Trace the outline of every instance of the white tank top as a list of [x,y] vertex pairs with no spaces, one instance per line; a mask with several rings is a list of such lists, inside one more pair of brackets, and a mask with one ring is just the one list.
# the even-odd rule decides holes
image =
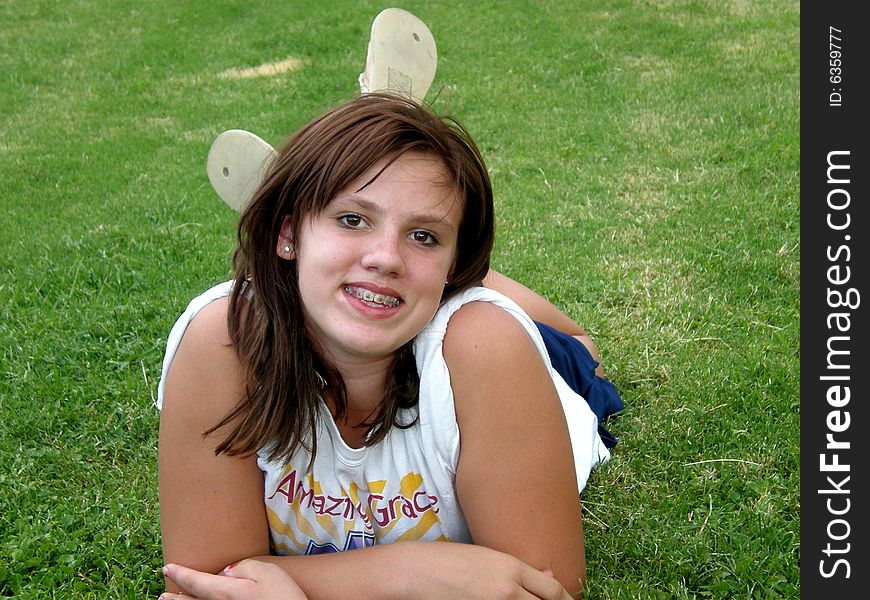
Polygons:
[[[553,369],[541,336],[533,322],[515,303],[497,292],[484,288],[472,288],[448,300],[415,340],[413,348],[420,378],[419,405],[399,413],[398,421],[408,423],[419,417],[411,428],[391,427],[385,439],[372,447],[352,448],[345,444],[325,404],[321,404],[317,433],[318,447],[313,469],[308,473],[309,453],[300,447],[287,464],[267,460],[265,451],[258,452],[258,464],[264,475],[264,495],[273,551],[280,554],[313,554],[341,551],[395,541],[440,541],[473,542],[455,493],[455,475],[459,452],[459,434],[448,370],[443,357],[442,344],[450,316],[463,304],[474,301],[489,301],[507,310],[523,325],[545,362],[562,401],[569,426],[579,489],[583,490],[592,468],[609,458],[609,452],[597,433],[597,419],[586,404]],[[165,376],[186,328],[196,313],[210,302],[230,294],[232,281],[218,285],[193,300],[169,333],[156,406],[162,408]]]

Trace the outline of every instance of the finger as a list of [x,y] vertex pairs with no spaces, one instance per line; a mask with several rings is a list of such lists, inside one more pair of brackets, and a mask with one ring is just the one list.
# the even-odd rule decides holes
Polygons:
[[[166,577],[170,579],[192,595],[201,598],[206,599],[211,597],[222,589],[226,583],[226,579],[220,576],[198,571],[176,564],[169,564],[164,567],[163,572]],[[180,595],[182,599],[189,600],[189,596]]]
[[521,581],[524,589],[538,598],[542,600],[572,600],[571,596],[567,592],[558,581],[548,574],[530,567],[523,571],[522,579]]

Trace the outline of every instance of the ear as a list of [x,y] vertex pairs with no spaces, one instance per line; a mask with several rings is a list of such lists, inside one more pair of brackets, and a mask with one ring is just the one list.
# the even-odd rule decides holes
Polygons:
[[449,283],[453,278],[455,273],[457,258],[456,260],[455,256],[452,264],[448,272],[446,279],[447,281],[444,283]]
[[279,257],[286,260],[294,260],[296,257],[296,252],[293,240],[293,228],[289,217],[285,217],[280,228],[276,248],[276,252]]

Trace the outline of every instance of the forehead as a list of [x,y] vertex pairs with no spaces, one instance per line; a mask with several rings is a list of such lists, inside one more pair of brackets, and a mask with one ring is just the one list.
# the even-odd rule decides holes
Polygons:
[[378,161],[337,194],[332,202],[344,203],[356,203],[373,210],[399,209],[418,218],[436,221],[445,220],[454,224],[457,228],[462,217],[463,203],[448,171],[441,158],[433,154],[410,151],[401,155],[391,162],[386,159]]

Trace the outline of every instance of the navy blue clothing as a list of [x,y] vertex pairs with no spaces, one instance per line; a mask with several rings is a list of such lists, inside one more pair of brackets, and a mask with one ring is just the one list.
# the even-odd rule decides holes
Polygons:
[[577,339],[541,323],[535,322],[542,336],[553,366],[571,388],[584,398],[598,418],[598,432],[604,444],[609,448],[616,446],[617,440],[603,425],[609,416],[623,409],[624,405],[618,392],[611,382],[595,374],[595,369],[598,365],[585,346]]

